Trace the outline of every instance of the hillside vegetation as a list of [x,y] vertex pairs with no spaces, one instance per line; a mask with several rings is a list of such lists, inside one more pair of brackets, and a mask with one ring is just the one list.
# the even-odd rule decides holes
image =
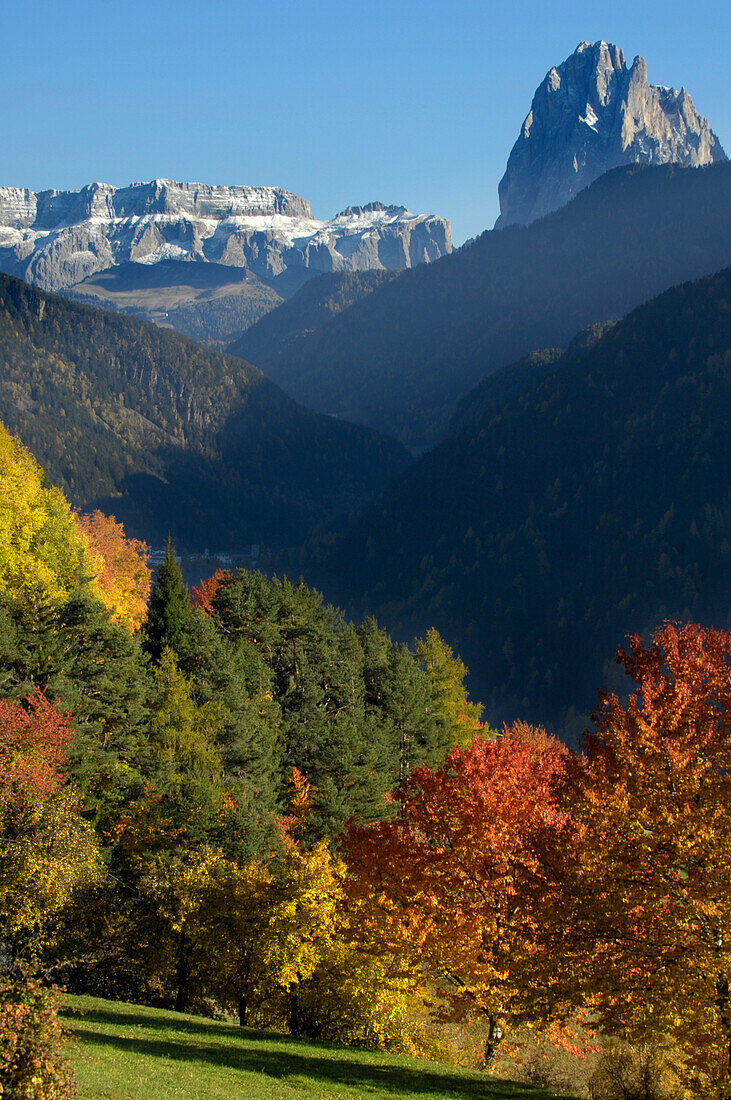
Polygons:
[[359,506],[409,461],[406,451],[392,440],[301,408],[250,364],[195,343],[175,333],[126,316],[74,304],[2,275],[0,282],[0,418],[29,447],[76,507],[114,513],[133,534],[155,542],[170,533],[182,544],[198,549],[235,547],[259,541],[282,545],[298,545],[315,520]]
[[136,1100],[147,1095],[152,1081],[157,1100],[227,1100],[234,1095],[239,1100],[361,1100],[366,1095],[373,1100],[421,1100],[426,1094],[434,1100],[547,1100],[558,1094],[497,1079],[477,1072],[396,1055],[350,1049],[319,1042],[297,1040],[287,1036],[244,1030],[226,1023],[135,1005],[122,1004],[86,997],[69,997],[64,1017],[77,1039],[72,1051],[81,1100]]
[[[488,374],[540,347],[563,347],[585,325],[618,317],[675,284],[720,270],[731,261],[731,224],[727,215],[731,193],[731,164],[695,169],[671,165],[649,168],[634,166],[607,173],[563,208],[526,227],[489,231],[451,255],[408,271],[359,300],[316,330],[293,338],[283,306],[251,328],[237,345],[238,353],[253,359],[267,374],[305,405],[379,428],[418,448],[432,444],[440,437],[458,400]],[[278,317],[284,322],[281,336],[275,331]]]
[[485,703],[492,723],[517,713],[551,725],[565,719],[570,707],[588,711],[594,703],[596,688],[614,683],[608,658],[629,630],[645,633],[665,618],[694,619],[725,626],[731,605],[728,556],[731,389],[729,383],[729,301],[731,274],[725,273],[676,288],[630,314],[582,350],[544,359],[540,378],[532,383],[523,363],[488,380],[467,399],[449,437],[392,483],[380,499],[334,546],[324,551],[315,577],[328,593],[351,608],[377,615],[397,635],[408,636],[433,623],[463,655],[471,669],[473,690]]

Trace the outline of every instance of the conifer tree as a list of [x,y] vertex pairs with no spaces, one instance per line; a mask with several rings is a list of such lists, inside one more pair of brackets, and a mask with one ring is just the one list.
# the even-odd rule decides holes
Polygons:
[[180,566],[176,560],[173,543],[168,539],[165,557],[156,572],[151,591],[147,615],[143,627],[143,647],[155,663],[159,662],[164,649],[169,646],[177,656],[183,646],[185,637],[192,625],[192,611],[188,591],[184,583]]

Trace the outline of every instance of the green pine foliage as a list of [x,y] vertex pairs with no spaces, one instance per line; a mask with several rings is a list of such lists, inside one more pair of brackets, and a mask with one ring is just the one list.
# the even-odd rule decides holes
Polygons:
[[176,558],[173,543],[168,539],[164,558],[156,570],[150,594],[147,614],[143,627],[143,647],[154,662],[159,662],[165,649],[169,648],[177,655],[184,646],[186,634],[192,629],[192,612],[188,591],[183,581],[182,571]]

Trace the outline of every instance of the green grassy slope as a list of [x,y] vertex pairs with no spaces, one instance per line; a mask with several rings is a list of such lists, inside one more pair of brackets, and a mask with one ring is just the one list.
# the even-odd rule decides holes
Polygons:
[[368,1052],[240,1029],[236,1026],[177,1013],[83,997],[68,997],[64,1017],[77,1038],[71,1052],[81,1100],[125,1100],[187,1098],[195,1100],[332,1100],[425,1100],[546,1100],[557,1095],[459,1068],[376,1052]]

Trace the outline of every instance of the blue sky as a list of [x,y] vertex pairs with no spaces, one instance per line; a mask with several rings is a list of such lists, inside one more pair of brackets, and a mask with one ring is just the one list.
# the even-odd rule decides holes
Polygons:
[[580,2],[390,0],[257,0],[27,0],[0,4],[0,33],[3,43],[0,183],[36,189],[77,187],[96,179],[118,185],[159,176],[215,183],[282,185],[309,199],[316,217],[330,217],[346,205],[379,199],[450,217],[457,243],[492,225],[498,212],[497,184],[536,87],[551,65],[560,63],[583,40],[608,39],[623,48],[629,62],[638,52],[647,58],[650,82],[686,87],[731,154],[728,82],[731,6],[721,0]]

